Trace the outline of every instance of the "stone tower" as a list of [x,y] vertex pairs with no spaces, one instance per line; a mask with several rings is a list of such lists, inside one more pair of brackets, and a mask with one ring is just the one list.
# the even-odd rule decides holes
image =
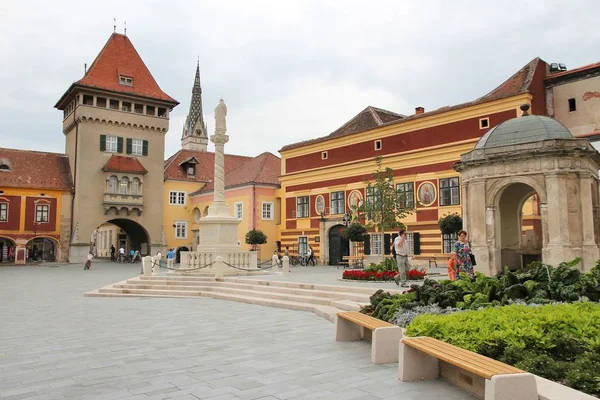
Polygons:
[[164,247],[162,220],[164,155],[164,137],[169,127],[169,113],[179,103],[161,90],[128,37],[114,32],[83,77],[71,85],[54,107],[63,111],[63,129],[74,185],[73,203],[68,205],[72,210],[69,262],[83,262],[92,244],[89,239],[96,228],[107,222],[118,226],[118,242],[128,243],[127,249],[139,250],[141,254],[153,254]]
[[199,62],[197,65],[189,111],[183,129],[182,138],[181,140],[183,149],[188,150],[207,151],[208,140],[207,131],[207,127],[203,119],[202,98],[202,90],[200,81]]

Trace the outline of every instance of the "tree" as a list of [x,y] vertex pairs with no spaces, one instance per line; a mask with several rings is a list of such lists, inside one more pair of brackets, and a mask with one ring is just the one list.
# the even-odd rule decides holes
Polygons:
[[377,170],[372,174],[371,179],[364,180],[367,184],[366,191],[366,197],[361,209],[366,214],[369,226],[374,226],[381,232],[392,230],[396,228],[405,226],[399,220],[412,213],[413,208],[406,206],[403,192],[397,190],[394,181],[393,170],[388,167],[383,168],[383,159],[379,156],[374,159],[377,165]]
[[350,224],[344,231],[341,235],[346,239],[355,242],[363,242],[365,238],[367,231],[365,227],[359,223],[354,222]]
[[463,224],[462,218],[456,213],[451,213],[453,214],[448,214],[439,219],[438,223],[442,233],[450,235],[455,234],[462,230]]
[[267,236],[260,230],[253,229],[245,234],[245,243],[248,244],[252,245],[252,250],[255,250],[257,245],[265,244],[267,241]]

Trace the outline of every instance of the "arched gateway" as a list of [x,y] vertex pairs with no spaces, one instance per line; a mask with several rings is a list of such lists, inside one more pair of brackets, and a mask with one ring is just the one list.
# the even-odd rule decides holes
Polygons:
[[543,261],[553,265],[579,257],[583,258],[582,266],[585,271],[591,269],[599,258],[598,237],[599,227],[598,222],[598,171],[600,167],[600,154],[584,139],[577,139],[560,123],[548,117],[528,115],[529,105],[522,105],[523,117],[509,120],[490,130],[477,144],[474,150],[462,155],[455,168],[462,176],[463,214],[463,224],[469,235],[477,262],[476,270],[491,275],[501,272],[504,267],[520,268],[535,255],[536,250],[529,240],[524,239],[522,227],[522,211],[524,203],[535,193],[541,219],[541,256]]

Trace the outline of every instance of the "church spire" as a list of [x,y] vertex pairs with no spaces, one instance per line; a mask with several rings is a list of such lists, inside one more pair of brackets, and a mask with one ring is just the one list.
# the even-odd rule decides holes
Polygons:
[[183,128],[182,139],[182,148],[184,149],[206,151],[208,142],[207,127],[203,119],[202,100],[202,91],[200,79],[199,60],[197,65],[189,111]]

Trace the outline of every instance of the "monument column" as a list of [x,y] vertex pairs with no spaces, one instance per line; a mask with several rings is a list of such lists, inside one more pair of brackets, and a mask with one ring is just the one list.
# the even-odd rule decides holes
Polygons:
[[214,189],[213,202],[209,207],[208,216],[215,216],[230,217],[229,210],[225,202],[224,165],[224,145],[228,142],[229,137],[226,133],[226,119],[227,109],[223,100],[221,99],[215,110],[215,117],[216,123],[215,134],[210,137],[211,142],[215,145],[214,181]]

